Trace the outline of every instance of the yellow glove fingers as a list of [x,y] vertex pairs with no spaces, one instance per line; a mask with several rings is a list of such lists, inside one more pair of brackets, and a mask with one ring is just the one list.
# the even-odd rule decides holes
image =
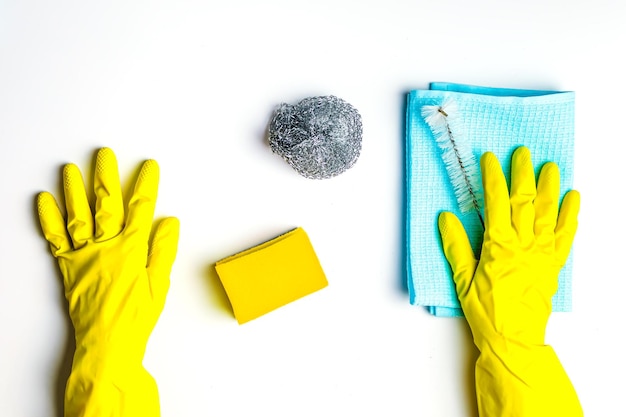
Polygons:
[[63,173],[63,177],[65,200],[67,215],[67,229],[72,240],[74,248],[78,249],[84,246],[93,235],[93,216],[89,204],[81,172],[77,166],[71,163],[64,166]]
[[169,287],[169,278],[172,266],[176,257],[179,234],[180,224],[178,219],[174,217],[169,217],[162,220],[158,225],[154,234],[149,250],[147,265],[148,274],[151,282],[152,291],[156,299],[164,300]]
[[72,245],[68,235],[64,218],[54,197],[49,192],[42,192],[37,195],[37,208],[41,226],[46,240],[49,242],[52,252],[55,257],[59,254],[64,253],[72,249]]
[[503,239],[508,239],[511,230],[511,211],[508,188],[501,166],[496,156],[490,152],[485,152],[480,160],[484,194],[485,210],[485,234],[496,240]]
[[578,225],[577,219],[580,207],[580,194],[574,190],[570,190],[565,196],[559,213],[555,232],[556,242],[555,248],[558,261],[564,266],[571,248]]
[[459,219],[453,214],[449,212],[442,212],[439,216],[438,220],[439,230],[442,238],[442,242],[444,253],[451,267],[456,286],[457,294],[461,297],[467,293],[473,277],[477,264],[475,257],[465,230]]
[[537,194],[534,172],[530,151],[525,147],[519,147],[514,152],[512,157],[511,172],[511,190],[510,194],[511,216],[512,225],[518,236],[523,247],[526,247],[533,243],[534,235],[535,208],[533,203]]
[[112,150],[108,148],[102,148],[97,153],[94,177],[94,189],[96,198],[95,209],[95,233],[96,241],[107,240],[114,237],[122,231],[124,224],[124,213],[123,200],[119,177],[118,167],[116,158]]
[[550,245],[554,244],[554,236],[558,214],[560,187],[560,174],[558,166],[554,162],[549,162],[543,166],[539,176],[537,187],[537,196],[535,200],[535,228],[534,226],[535,237],[540,244],[545,245]]
[[152,227],[154,213],[158,189],[159,175],[159,166],[155,160],[146,160],[142,166],[137,180],[135,186],[133,194],[129,203],[128,214],[126,225],[126,230],[134,232],[144,233],[147,239]]

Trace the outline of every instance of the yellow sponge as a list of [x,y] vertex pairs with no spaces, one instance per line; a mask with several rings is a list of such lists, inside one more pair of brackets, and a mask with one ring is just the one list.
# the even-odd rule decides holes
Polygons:
[[301,228],[296,228],[271,240],[216,262],[215,267],[233,308],[234,314],[239,324],[245,323],[327,286],[328,282],[306,232]]

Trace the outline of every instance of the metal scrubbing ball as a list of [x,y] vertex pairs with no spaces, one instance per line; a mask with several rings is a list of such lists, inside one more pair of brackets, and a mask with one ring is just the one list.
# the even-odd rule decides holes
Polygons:
[[279,155],[304,177],[312,179],[326,179],[339,175],[354,165],[360,154],[362,138],[362,127],[361,116],[353,106],[341,99],[334,96],[319,96],[304,99],[294,106],[282,102],[275,111],[269,126],[269,144],[272,151]]

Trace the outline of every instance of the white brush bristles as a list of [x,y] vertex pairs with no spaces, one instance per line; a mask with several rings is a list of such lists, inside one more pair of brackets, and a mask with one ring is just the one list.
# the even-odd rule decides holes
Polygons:
[[442,157],[446,170],[451,182],[460,211],[464,213],[476,209],[480,218],[480,210],[482,206],[482,196],[480,190],[480,170],[475,157],[469,145],[463,136],[461,124],[457,117],[458,111],[455,100],[448,99],[441,105],[423,106],[421,113],[423,118],[430,128],[436,141],[442,152]]

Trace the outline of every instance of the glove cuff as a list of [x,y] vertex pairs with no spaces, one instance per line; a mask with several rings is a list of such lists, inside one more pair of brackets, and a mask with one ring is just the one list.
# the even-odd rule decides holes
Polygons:
[[543,417],[562,415],[577,417],[583,415],[581,406],[573,386],[553,349],[548,345],[526,345],[508,340],[500,343],[485,345],[476,363],[476,387],[480,416],[497,416],[520,417],[524,416]]

